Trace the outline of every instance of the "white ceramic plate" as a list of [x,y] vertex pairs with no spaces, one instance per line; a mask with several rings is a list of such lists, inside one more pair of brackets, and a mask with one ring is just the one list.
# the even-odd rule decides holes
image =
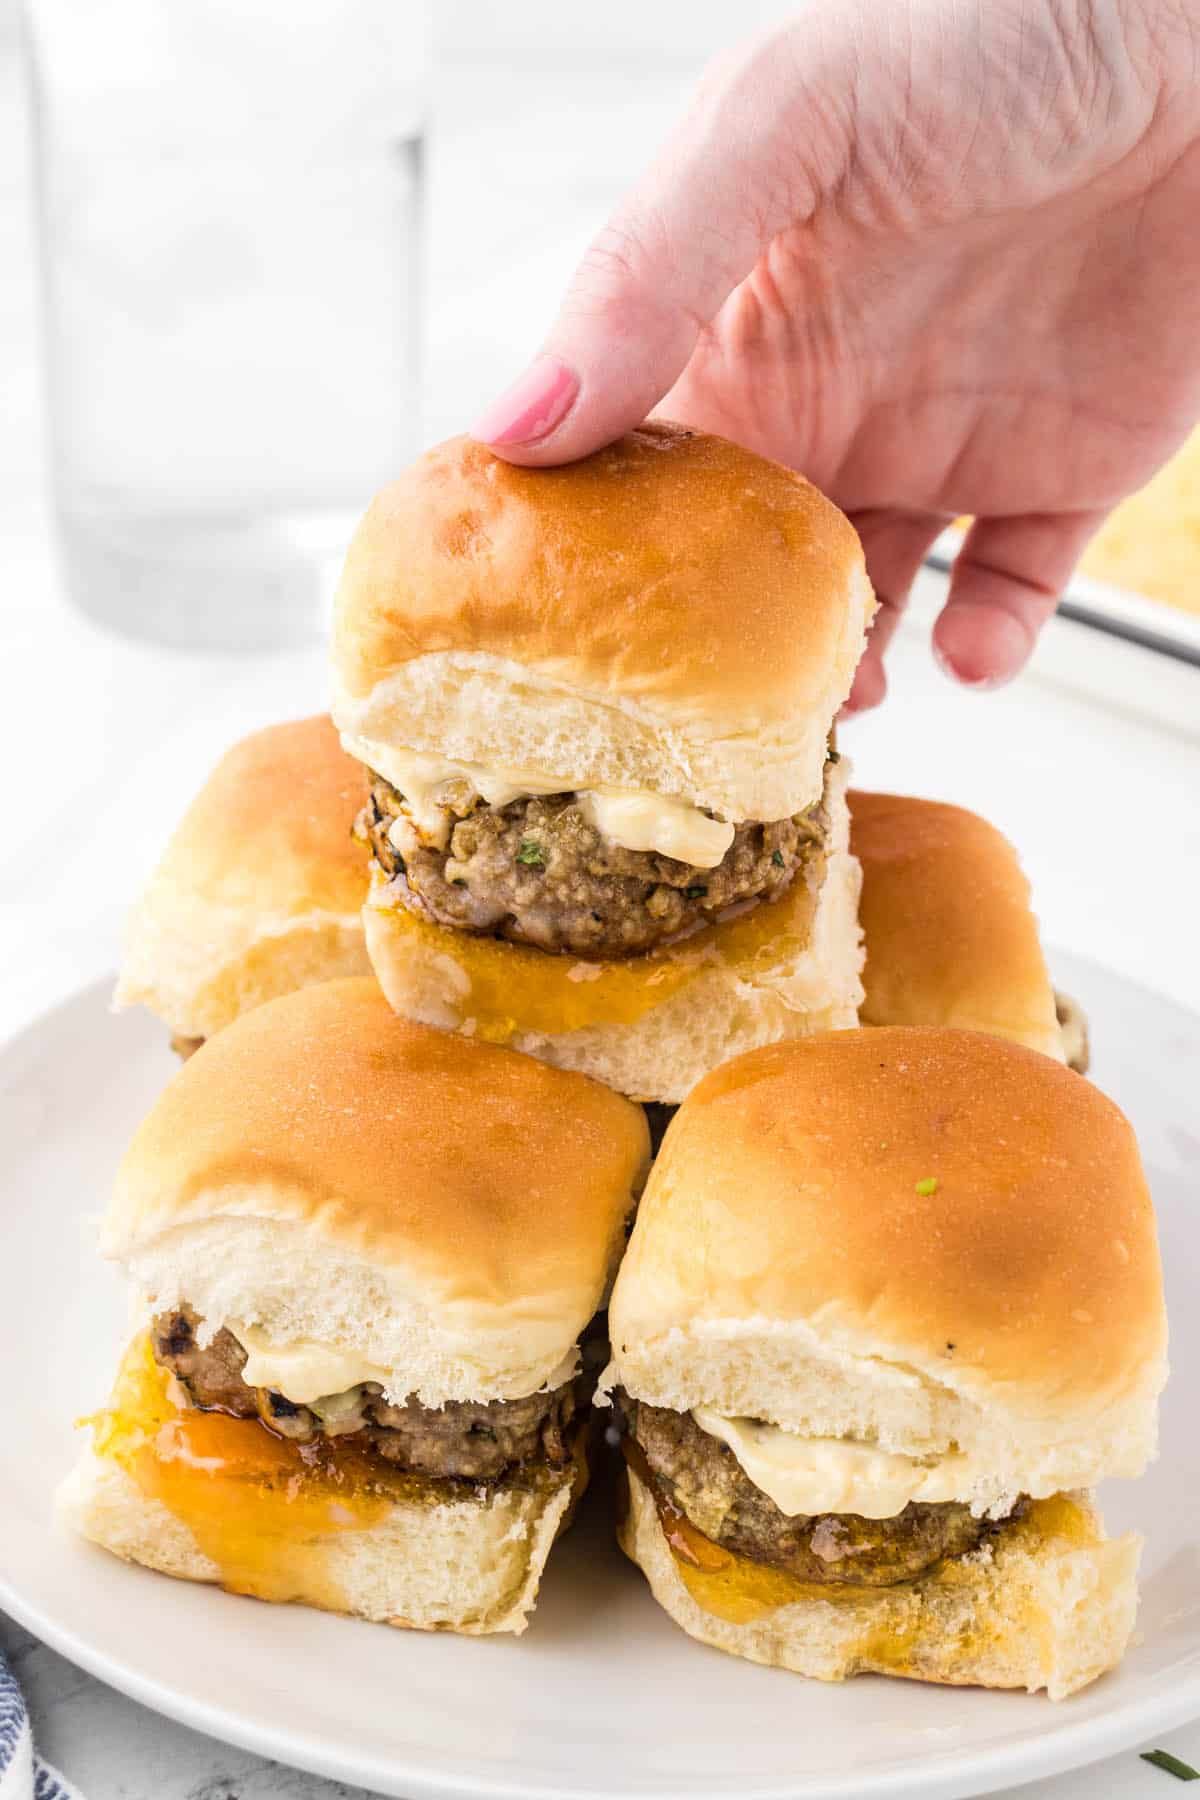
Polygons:
[[35,1023],[0,1055],[0,1140],[4,1147],[0,1225],[0,1353],[4,1399],[0,1452],[0,1604],[64,1654],[123,1691],[187,1724],[291,1764],[414,1800],[435,1796],[684,1797],[690,1800],[845,1800],[884,1795],[968,1796],[1090,1761],[1200,1713],[1200,1213],[1196,1194],[1200,1165],[1200,1020],[1108,974],[1059,957],[1055,973],[1088,1007],[1098,1048],[1096,1076],[1136,1121],[1160,1212],[1173,1325],[1174,1380],[1165,1409],[1162,1458],[1144,1482],[1111,1486],[1103,1496],[1110,1526],[1146,1532],[1140,1641],[1119,1671],[1062,1706],[1022,1695],[939,1689],[873,1677],[830,1688],[738,1662],[690,1642],[655,1608],[640,1576],[612,1547],[602,1492],[554,1554],[533,1625],[521,1641],[401,1633],[296,1608],[272,1607],[130,1568],[60,1533],[51,1519],[52,1490],[75,1456],[71,1419],[104,1398],[122,1331],[122,1288],[91,1250],[92,1229],[126,1138],[174,1066],[158,1028],[141,1016],[109,1017],[105,990],[91,989]]

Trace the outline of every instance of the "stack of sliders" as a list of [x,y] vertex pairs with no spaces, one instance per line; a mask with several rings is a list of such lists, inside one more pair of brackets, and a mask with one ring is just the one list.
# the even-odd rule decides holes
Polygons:
[[114,1004],[118,1009],[142,1003],[165,1022],[178,1053],[185,1056],[247,1009],[310,983],[369,973],[360,915],[367,883],[363,851],[351,836],[366,793],[361,767],[343,751],[330,719],[318,716],[268,727],[238,742],[226,753],[181,819],[131,918]]
[[119,1556],[174,1575],[403,1625],[474,1633],[524,1630],[546,1559],[586,1480],[590,1379],[604,1353],[603,1309],[649,1161],[646,1107],[668,1129],[613,1293],[608,1376],[629,1474],[622,1543],[684,1630],[729,1652],[832,1680],[861,1671],[1070,1693],[1119,1659],[1134,1621],[1137,1539],[1108,1540],[1087,1489],[1105,1475],[1136,1475],[1152,1452],[1166,1341],[1153,1217],[1128,1124],[1062,1063],[1087,1061],[1083,1024],[1051,988],[1024,877],[1004,837],[962,809],[887,795],[853,795],[831,734],[874,608],[854,531],[803,479],[719,439],[654,422],[584,463],[540,473],[512,468],[465,439],[435,449],[373,504],[347,558],[335,633],[335,719],[276,727],[234,746],[183,820],[137,912],[117,1001],[150,1005],[193,1055],[132,1140],[102,1240],[131,1274],[140,1322],[62,1504],[79,1531]]
[[1071,1693],[1120,1660],[1134,1622],[1139,1539],[1108,1539],[1088,1490],[1102,1478],[1137,1476],[1155,1448],[1157,1397],[1165,1377],[1165,1323],[1154,1217],[1129,1123],[1093,1086],[1048,1057],[996,1037],[959,1030],[878,1027],[774,1045],[738,1058],[703,1081],[675,1115],[652,1173],[609,1307],[613,1360],[604,1378],[621,1416],[630,1497],[620,1539],[666,1611],[692,1636],[733,1654],[832,1681],[866,1670],[932,1681]]
[[346,746],[371,772],[368,832],[374,856],[365,930],[372,965],[390,1001],[402,1016],[498,1042],[600,1079],[634,1099],[677,1103],[708,1069],[758,1043],[854,1024],[861,995],[857,865],[849,852],[846,773],[830,738],[875,609],[859,543],[851,524],[801,476],[717,438],[654,421],[585,461],[547,472],[513,468],[470,439],[454,439],[426,455],[372,504],[350,547],[335,612],[333,713]]
[[942,1025],[988,1031],[1036,1049],[1084,1073],[1088,1065],[1088,1027],[1078,1004],[1052,987],[1026,880],[1012,845],[994,826],[967,809],[913,797],[858,791],[850,793],[851,847],[863,870],[860,916],[867,951],[860,1022],[867,1025]]
[[103,1248],[128,1268],[143,1314],[106,1408],[92,1419],[93,1442],[60,1496],[76,1529],[117,1555],[166,1573],[277,1601],[293,1600],[399,1625],[474,1633],[523,1631],[549,1551],[586,1479],[587,1391],[580,1373],[580,1340],[604,1299],[649,1155],[644,1114],[610,1089],[512,1053],[396,1019],[371,979],[325,983],[263,1005],[220,1032],[177,1073],[129,1145],[103,1232]]

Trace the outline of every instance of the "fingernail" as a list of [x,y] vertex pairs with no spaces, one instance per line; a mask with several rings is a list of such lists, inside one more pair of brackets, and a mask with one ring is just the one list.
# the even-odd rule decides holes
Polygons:
[[935,641],[933,647],[935,659],[941,671],[956,683],[980,691],[989,691],[1005,686],[1012,680],[1016,671],[1000,673],[992,672],[973,672],[959,667]]
[[578,395],[580,383],[575,371],[554,357],[544,356],[537,359],[530,367],[481,417],[472,428],[470,435],[481,442],[499,447],[534,444],[549,435],[562,422]]

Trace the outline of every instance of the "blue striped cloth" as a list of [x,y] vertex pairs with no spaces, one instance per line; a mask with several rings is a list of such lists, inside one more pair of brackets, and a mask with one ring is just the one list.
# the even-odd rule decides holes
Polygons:
[[78,1790],[38,1756],[34,1748],[29,1717],[21,1691],[4,1658],[0,1654],[0,1800],[83,1800]]

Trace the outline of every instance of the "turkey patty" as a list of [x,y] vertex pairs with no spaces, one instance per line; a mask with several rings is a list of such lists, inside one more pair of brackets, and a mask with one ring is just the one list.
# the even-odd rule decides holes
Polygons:
[[536,1461],[558,1469],[570,1459],[571,1425],[575,1410],[573,1383],[505,1402],[450,1402],[432,1409],[410,1400],[397,1406],[383,1397],[382,1387],[372,1381],[305,1406],[293,1403],[274,1390],[251,1387],[241,1376],[248,1355],[231,1331],[222,1327],[203,1348],[197,1341],[198,1318],[187,1306],[155,1317],[151,1331],[155,1359],[177,1377],[197,1407],[260,1420],[280,1435],[308,1442],[321,1435],[350,1436],[403,1470],[434,1476],[490,1480],[504,1476],[513,1466]]
[[467,790],[462,813],[446,805],[448,839],[443,849],[423,841],[407,812],[401,792],[376,775],[359,825],[382,871],[394,879],[400,900],[449,928],[503,937],[548,951],[595,958],[628,956],[644,952],[708,923],[734,905],[778,898],[796,878],[819,884],[830,829],[826,795],[796,816],[771,823],[742,822],[719,866],[702,869],[655,852],[628,850],[598,831],[574,793],[525,798],[494,809]]
[[912,1579],[947,1557],[960,1556],[979,1547],[997,1528],[989,1521],[975,1518],[965,1503],[910,1503],[894,1518],[872,1519],[850,1514],[786,1515],[749,1479],[729,1447],[702,1429],[689,1414],[652,1406],[619,1395],[625,1431],[635,1438],[661,1491],[703,1535],[726,1549],[811,1583],[881,1587]]

